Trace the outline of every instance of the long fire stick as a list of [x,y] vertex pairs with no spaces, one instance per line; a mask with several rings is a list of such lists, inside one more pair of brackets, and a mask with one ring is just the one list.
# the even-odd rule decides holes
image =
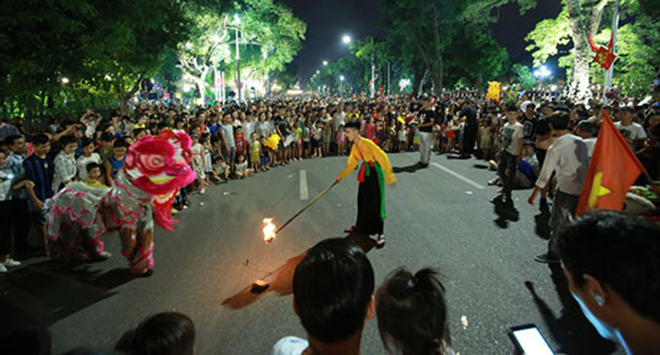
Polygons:
[[276,230],[274,234],[276,235],[295,219],[304,212],[310,207],[318,200],[335,186],[339,183],[335,181],[323,191],[318,195],[308,204],[294,215],[281,226]]

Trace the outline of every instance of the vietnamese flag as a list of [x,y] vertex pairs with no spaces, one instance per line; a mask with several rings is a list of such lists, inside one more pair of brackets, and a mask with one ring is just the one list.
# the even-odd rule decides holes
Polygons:
[[612,121],[608,113],[603,111],[603,121],[592,156],[588,172],[579,201],[576,212],[576,217],[596,209],[622,210],[624,206],[627,192],[638,177],[645,169],[630,148],[625,140]]

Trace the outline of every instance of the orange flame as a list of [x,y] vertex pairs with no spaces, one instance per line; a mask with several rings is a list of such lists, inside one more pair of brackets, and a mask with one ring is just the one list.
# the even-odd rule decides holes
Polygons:
[[276,226],[272,223],[273,219],[274,218],[264,218],[263,220],[264,226],[263,228],[264,240],[266,243],[270,243],[275,239],[276,235],[275,230],[276,232]]

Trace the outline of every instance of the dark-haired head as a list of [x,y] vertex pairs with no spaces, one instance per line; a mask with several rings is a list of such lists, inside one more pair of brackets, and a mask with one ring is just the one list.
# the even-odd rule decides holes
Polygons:
[[311,338],[326,344],[334,344],[348,339],[361,332],[366,319],[373,317],[373,294],[375,281],[373,269],[363,250],[352,242],[339,238],[323,240],[309,250],[296,268],[293,280],[294,303],[296,312],[300,318],[303,326]]
[[655,324],[656,329],[660,329],[660,282],[658,278],[660,271],[660,227],[639,217],[626,215],[610,211],[597,211],[579,218],[562,232],[559,237],[559,248],[563,267],[567,276],[570,290],[579,302],[586,316],[604,338],[619,341],[615,333],[629,333],[631,329],[622,329],[630,325],[631,319],[637,323],[647,321]]
[[[30,139],[34,146],[39,146],[44,145],[48,143],[50,143],[50,141],[49,137],[45,134],[41,133],[34,136]],[[64,137],[61,139],[63,140],[66,138]],[[73,137],[73,138],[75,142],[75,137]]]
[[346,129],[351,129],[359,131],[361,127],[361,125],[359,121],[350,121],[346,123],[344,127]]
[[149,355],[194,355],[195,331],[194,323],[190,318],[183,314],[175,312],[166,312],[151,316],[143,321],[136,329],[126,332],[115,346],[115,350],[118,350],[132,354]]
[[558,110],[553,112],[549,118],[551,127],[555,130],[567,130],[570,122],[570,116],[568,112]]
[[414,274],[404,269],[395,270],[384,282],[376,293],[376,308],[379,331],[387,349],[394,349],[403,354],[442,354],[445,348],[451,344],[447,316],[447,310],[444,296],[445,290],[439,279],[437,271],[426,267]]

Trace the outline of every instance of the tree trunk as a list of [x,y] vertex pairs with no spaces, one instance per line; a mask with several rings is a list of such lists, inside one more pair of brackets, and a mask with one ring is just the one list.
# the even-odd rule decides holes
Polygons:
[[479,72],[477,76],[476,84],[478,96],[479,95],[480,97],[483,92],[483,73],[481,72]]
[[430,76],[430,72],[427,68],[424,72],[424,74],[421,79],[419,85],[418,92],[418,96],[419,96],[423,95],[424,91],[424,87],[426,84]]

